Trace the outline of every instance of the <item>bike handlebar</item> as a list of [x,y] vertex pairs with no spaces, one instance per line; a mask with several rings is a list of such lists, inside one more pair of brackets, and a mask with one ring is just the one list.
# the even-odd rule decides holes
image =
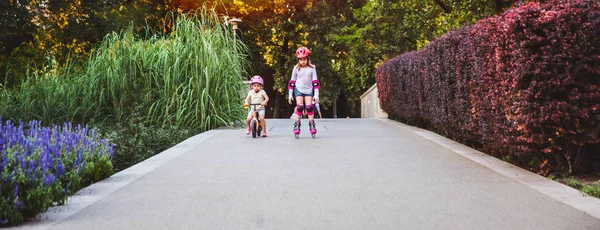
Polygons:
[[244,104],[243,107],[246,108],[250,107],[251,106],[255,108],[257,107],[255,106],[261,106],[261,104],[252,103],[250,104]]

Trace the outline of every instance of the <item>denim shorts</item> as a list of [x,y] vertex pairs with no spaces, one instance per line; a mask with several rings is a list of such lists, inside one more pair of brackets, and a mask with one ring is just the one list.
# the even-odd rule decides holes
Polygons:
[[[264,118],[265,114],[265,108],[263,107],[257,110],[259,116],[263,116]],[[250,108],[248,112],[248,117],[253,117],[254,109],[252,108]]]
[[294,96],[294,97],[303,96],[303,97],[308,96],[312,96],[310,97],[314,96],[314,90],[313,92],[309,94],[306,94],[299,92],[295,87],[293,92]]

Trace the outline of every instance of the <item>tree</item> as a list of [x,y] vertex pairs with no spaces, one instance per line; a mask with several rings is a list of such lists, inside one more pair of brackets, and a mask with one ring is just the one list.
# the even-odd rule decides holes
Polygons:
[[[14,65],[19,62],[15,58],[11,58],[11,55],[20,44],[31,42],[36,31],[36,28],[32,21],[33,16],[26,7],[30,4],[28,0],[14,1],[16,0],[10,0],[8,1],[0,1],[0,32],[1,30],[0,36],[0,82],[9,84],[15,80],[11,79],[6,79],[5,76],[6,72],[14,72]],[[10,81],[5,83],[4,80]]]
[[365,90],[375,83],[375,69],[378,64],[401,53],[422,48],[432,40],[457,27],[477,21],[494,13],[493,1],[486,0],[458,1],[460,0],[446,1],[408,0],[406,1],[369,1],[363,6],[354,10],[351,23],[329,37],[336,53],[333,57],[335,61],[334,68],[336,72],[342,76],[345,94],[355,110],[351,111],[353,116],[358,116],[359,110],[357,105],[359,97]]
[[4,31],[0,35],[0,54],[3,58],[8,55],[23,42],[31,41],[35,32],[35,27],[32,22],[32,14],[28,11],[27,6],[30,2],[27,0],[21,1],[9,0],[9,1],[0,1],[0,31]]
[[110,32],[120,30],[132,23],[140,34],[146,33],[143,28],[148,25],[160,32],[166,23],[164,19],[169,7],[161,0],[120,1],[116,0],[81,0],[77,1],[59,0],[22,0],[16,1],[0,2],[2,18],[0,28],[9,33],[2,33],[0,43],[1,51],[0,55],[1,79],[7,79],[7,87],[24,79],[27,71],[33,72],[37,70],[46,71],[71,61],[83,62],[96,45]]
[[[24,40],[12,39],[12,33],[2,34],[2,52],[0,60],[4,66],[15,63],[20,65],[11,65],[13,69],[22,68],[10,74],[13,79],[17,71],[23,76],[29,63],[40,69],[48,69],[48,60],[60,65],[68,60],[84,60],[106,33],[119,30],[133,23],[140,36],[146,33],[169,33],[171,20],[167,15],[167,11],[191,11],[204,6],[215,9],[225,19],[235,17],[242,18],[239,37],[250,50],[248,73],[262,75],[266,81],[265,85],[274,99],[274,117],[282,117],[287,114],[287,85],[292,66],[296,63],[293,51],[301,45],[308,46],[313,52],[312,61],[317,65],[319,77],[323,88],[323,104],[326,108],[333,105],[338,96],[337,89],[348,99],[348,106],[341,102],[351,116],[359,116],[358,97],[375,82],[375,69],[378,63],[401,53],[422,48],[432,40],[457,27],[468,24],[506,8],[516,1],[506,0],[407,0],[403,1],[363,0],[211,0],[149,0],[129,1],[107,0],[80,0],[76,1],[58,0],[40,0],[0,2],[12,10],[0,11],[8,17],[2,17],[2,28],[13,32]],[[35,22],[28,26],[16,27],[22,21]],[[145,31],[141,28],[148,23],[153,31]]]

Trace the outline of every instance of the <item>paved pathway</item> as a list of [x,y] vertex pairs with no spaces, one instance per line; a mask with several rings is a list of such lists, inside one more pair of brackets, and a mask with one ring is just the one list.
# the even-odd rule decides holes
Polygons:
[[196,136],[150,159],[83,190],[66,205],[50,209],[40,220],[29,222],[22,227],[37,229],[342,229],[600,229],[600,200],[583,196],[575,190],[511,166],[429,132],[386,120],[362,119],[327,119],[318,121],[318,138],[311,139],[305,121],[300,139],[292,138],[292,120],[268,120],[269,137],[254,139],[245,135],[243,130],[215,130]]

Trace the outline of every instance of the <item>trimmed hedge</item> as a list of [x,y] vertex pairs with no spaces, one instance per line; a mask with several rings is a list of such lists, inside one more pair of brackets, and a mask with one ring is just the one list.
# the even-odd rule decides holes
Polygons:
[[599,159],[600,152],[600,2],[593,0],[555,0],[545,4],[531,2],[505,12],[501,15],[482,20],[473,25],[451,32],[432,42],[424,49],[403,54],[387,61],[377,69],[377,82],[381,105],[391,118],[433,130],[478,148],[483,151],[543,174],[557,171],[570,173],[584,170],[591,165],[584,165],[584,159]]

